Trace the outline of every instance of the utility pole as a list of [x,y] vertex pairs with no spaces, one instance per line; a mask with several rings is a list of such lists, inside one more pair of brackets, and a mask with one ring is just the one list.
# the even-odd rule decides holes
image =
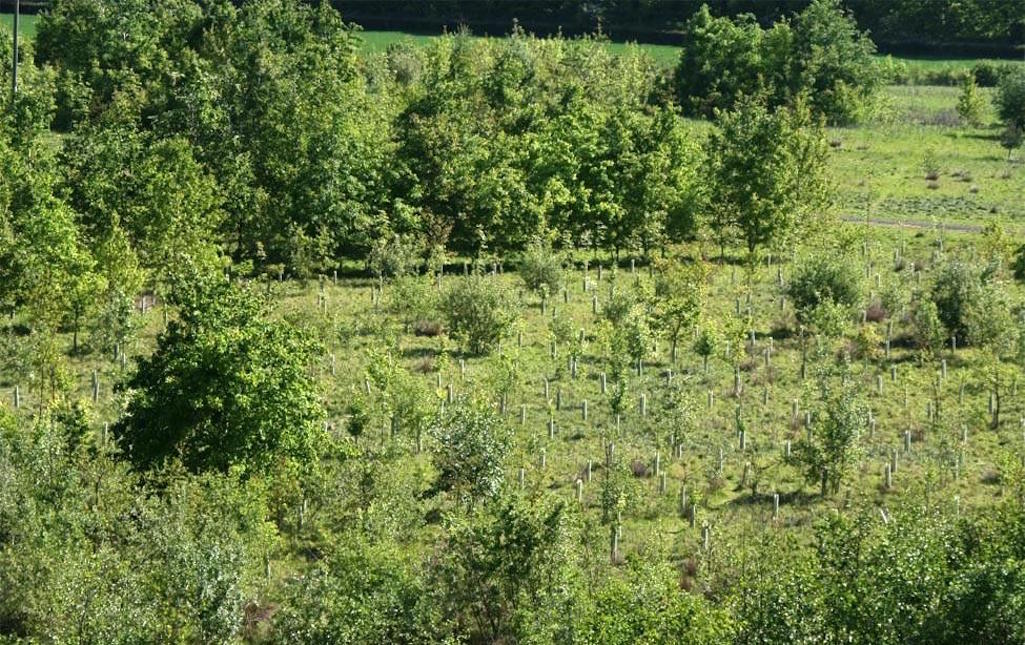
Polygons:
[[11,107],[13,111],[14,102],[18,87],[18,81],[17,77],[18,69],[18,46],[20,14],[20,0],[15,0],[15,8],[13,22],[13,45],[12,68],[12,84]]

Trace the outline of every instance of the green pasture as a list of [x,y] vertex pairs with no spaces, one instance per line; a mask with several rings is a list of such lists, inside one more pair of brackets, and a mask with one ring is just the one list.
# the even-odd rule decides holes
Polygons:
[[[892,86],[885,89],[879,116],[871,123],[862,127],[830,130],[831,158],[837,206],[846,214],[902,220],[965,222],[981,225],[994,220],[1025,224],[1025,170],[1019,150],[1011,159],[999,143],[1001,130],[995,115],[990,113],[985,127],[972,128],[961,125],[955,111],[959,89],[949,87]],[[932,160],[939,174],[934,180],[927,179],[926,163]]]

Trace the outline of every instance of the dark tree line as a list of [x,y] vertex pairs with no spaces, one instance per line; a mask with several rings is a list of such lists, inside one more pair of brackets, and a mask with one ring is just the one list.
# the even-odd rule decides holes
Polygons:
[[[699,0],[601,0],[594,2],[563,1],[445,0],[406,1],[374,0],[336,0],[335,5],[344,13],[375,28],[437,28],[463,24],[501,34],[512,19],[539,33],[553,33],[561,28],[565,33],[589,33],[600,27],[615,38],[635,38],[643,42],[681,43],[680,34],[685,22],[705,1]],[[869,30],[877,41],[889,48],[919,48],[937,53],[948,53],[951,46],[982,46],[1010,53],[1025,40],[1025,7],[1015,0],[845,0],[844,6],[852,11],[860,29]],[[806,8],[812,0],[709,0],[707,4],[713,16],[734,18],[742,14],[752,14],[763,27]]]

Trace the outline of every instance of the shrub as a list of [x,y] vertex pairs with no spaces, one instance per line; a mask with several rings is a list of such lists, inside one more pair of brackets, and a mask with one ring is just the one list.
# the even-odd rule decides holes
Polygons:
[[401,236],[396,234],[392,237],[383,236],[375,242],[370,251],[368,262],[369,267],[375,276],[381,277],[386,276],[395,277],[404,276],[415,272],[421,263],[423,247],[421,241],[411,236]]
[[829,303],[848,313],[860,300],[860,281],[856,270],[845,261],[824,256],[812,258],[799,267],[787,290],[797,313],[798,320],[804,323],[811,323],[821,305]]
[[937,352],[942,348],[945,338],[945,334],[936,303],[926,298],[917,302],[913,310],[911,319],[914,339],[916,344],[920,349],[930,352]]
[[413,324],[413,331],[414,335],[424,337],[436,337],[441,335],[445,329],[440,321],[425,319],[418,319]]
[[438,315],[439,298],[437,292],[429,283],[429,278],[414,276],[404,276],[395,280],[390,291],[389,310],[399,318],[407,330],[411,328],[415,330],[422,321],[433,321]]
[[331,554],[314,565],[308,574],[290,579],[286,588],[288,602],[274,618],[276,639],[280,642],[331,642],[344,643],[367,642],[414,642],[423,637],[424,624],[419,620],[418,604],[425,592],[422,583],[397,548],[384,545],[373,545],[343,539]]
[[1025,245],[1021,245],[1015,250],[1011,266],[1013,275],[1016,280],[1020,282],[1025,282]]
[[514,319],[514,315],[506,309],[506,295],[495,281],[480,275],[473,275],[455,282],[445,296],[444,307],[449,333],[469,352],[475,354],[489,353],[508,332]]
[[477,401],[471,401],[454,407],[439,420],[432,432],[436,440],[436,448],[433,460],[438,472],[438,479],[434,486],[435,491],[451,491],[460,499],[471,501],[498,495],[504,480],[504,461],[510,447],[510,435],[500,416],[490,405]]
[[996,63],[989,61],[981,61],[972,66],[971,74],[979,85],[985,87],[995,87],[999,84],[1002,77],[1009,73],[1009,72],[1014,65],[1006,63]]
[[955,336],[962,342],[977,345],[986,345],[998,341],[1003,329],[1008,326],[1003,319],[1005,315],[1009,317],[1010,306],[1006,303],[1004,293],[993,281],[993,267],[984,268],[961,262],[951,262],[941,267],[936,278],[930,295],[937,308],[938,316],[946,331],[946,337]]

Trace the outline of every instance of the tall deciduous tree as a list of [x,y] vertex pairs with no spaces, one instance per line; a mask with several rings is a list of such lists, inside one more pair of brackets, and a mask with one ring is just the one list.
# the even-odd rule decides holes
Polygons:
[[[750,255],[763,246],[784,247],[791,243],[807,218],[826,203],[825,180],[827,148],[822,128],[800,100],[793,109],[779,108],[770,111],[760,99],[744,98],[736,110],[719,114],[717,127],[705,142],[705,167],[709,180],[706,206],[712,226],[735,228]],[[720,238],[721,247],[727,241]]]

